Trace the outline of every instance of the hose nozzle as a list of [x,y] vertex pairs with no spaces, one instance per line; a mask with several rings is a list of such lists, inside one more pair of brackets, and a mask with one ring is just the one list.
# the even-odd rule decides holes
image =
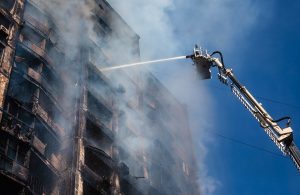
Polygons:
[[194,63],[193,65],[195,65],[197,69],[197,73],[198,72],[201,79],[209,79],[211,78],[211,74],[210,67],[212,66],[212,62],[209,59],[210,56],[207,53],[203,55],[203,53],[202,49],[199,48],[198,45],[195,45],[194,50],[192,55],[187,55],[186,58],[191,58]]

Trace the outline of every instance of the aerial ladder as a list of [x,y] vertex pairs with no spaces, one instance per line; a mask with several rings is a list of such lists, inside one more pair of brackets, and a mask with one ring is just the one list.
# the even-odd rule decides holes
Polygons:
[[[264,108],[246,88],[240,82],[235,76],[232,69],[226,68],[224,64],[222,52],[216,51],[211,54],[209,54],[205,51],[201,49],[196,45],[194,49],[193,54],[185,57],[187,58],[191,58],[195,65],[200,77],[203,79],[211,79],[211,68],[215,66],[218,70],[218,77],[221,82],[226,85],[230,87],[232,92],[240,101],[244,106],[253,116],[259,123],[264,130],[270,138],[282,152],[285,155],[289,156],[297,167],[298,171],[300,171],[300,154],[299,150],[295,144],[293,137],[293,131],[290,125],[291,117],[284,117],[277,120],[274,120],[270,115]],[[283,121],[287,121],[286,126],[282,128],[278,123]],[[221,59],[214,57],[217,53]]]

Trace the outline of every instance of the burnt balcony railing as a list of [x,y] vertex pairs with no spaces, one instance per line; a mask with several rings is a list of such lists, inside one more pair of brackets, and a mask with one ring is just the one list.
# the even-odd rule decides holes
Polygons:
[[27,186],[28,184],[29,188],[37,194],[45,194],[45,190],[46,192],[44,185],[41,183],[40,178],[32,176],[29,176],[28,179]]
[[27,74],[32,78],[39,83],[41,83],[42,78],[41,80],[41,74],[37,72],[31,68],[28,68],[28,70]]
[[49,149],[47,148],[47,144],[43,143],[39,138],[35,137],[33,138],[32,145],[34,150],[32,150],[34,153],[49,170],[57,176],[59,176],[59,173],[64,170],[66,166],[65,167],[64,161],[53,154],[50,155],[46,154]]
[[65,163],[64,162],[61,158],[61,156],[58,156],[54,154],[51,154],[49,158],[49,162],[51,163],[53,167],[57,169],[58,171],[62,171],[66,169]]
[[12,135],[13,135],[20,140],[21,140],[28,143],[30,142],[32,135],[33,129],[26,124],[20,120],[11,115],[5,112],[4,113],[1,124],[1,130],[5,131]]
[[47,26],[46,25],[41,23],[35,18],[27,13],[25,13],[24,16],[24,20],[34,28],[38,31],[39,31],[45,35],[47,37],[49,36],[51,29]]
[[57,90],[49,84],[49,80],[48,82],[45,77],[42,76],[42,75],[31,68],[30,69],[29,67],[27,72],[28,76],[34,80],[44,88],[46,89],[48,93],[50,93],[55,100],[58,101],[58,97],[59,97]]
[[32,144],[37,151],[38,151],[43,155],[45,155],[45,152],[46,144],[41,141],[38,137],[34,136],[32,142]]
[[27,49],[35,53],[36,56],[37,54],[37,57],[44,59],[45,62],[50,65],[53,65],[53,62],[49,56],[48,56],[46,51],[44,50],[46,49],[41,48],[35,44],[33,43],[29,40],[23,40],[21,43],[20,41],[21,45],[22,45]]
[[15,0],[1,0],[0,3],[0,8],[3,8],[9,11],[10,10],[12,9],[15,2]]
[[87,152],[92,155],[95,159],[95,160],[99,160],[105,164],[105,165],[111,169],[113,169],[115,165],[116,167],[116,162],[104,151],[101,149],[97,148],[93,146],[87,146],[86,149]]
[[64,161],[62,161],[61,156],[58,156],[52,153],[53,154],[49,155],[46,154],[48,149],[47,144],[42,142],[38,137],[34,136],[32,142],[33,147],[41,154],[43,155],[45,159],[44,160],[50,163],[56,170],[61,171],[65,168]]
[[20,165],[14,161],[6,157],[5,155],[1,154],[0,155],[0,169],[10,173],[22,180],[25,181],[27,180],[28,176],[28,169],[21,165]]
[[52,119],[49,115],[38,103],[34,103],[33,109],[33,113],[37,114],[55,133],[60,137],[63,137],[65,135],[65,131],[64,128],[63,128]]
[[9,30],[4,26],[0,24],[0,31],[4,32],[5,34],[9,34]]
[[[97,86],[96,88],[95,84],[88,83],[89,92],[98,100],[108,109],[112,109],[113,105],[113,98],[112,94],[106,86]],[[103,89],[98,89],[101,88]]]
[[85,181],[95,188],[95,189],[99,191],[103,189],[103,187],[105,188],[109,188],[110,184],[110,182],[108,178],[102,177],[100,176],[92,170],[87,166],[86,165],[82,165],[81,169],[82,175]]
[[87,114],[87,118],[92,121],[93,121],[94,124],[101,129],[101,131],[111,139],[113,140],[114,138],[114,131],[113,133],[110,123],[111,125],[111,122],[107,124],[98,118],[91,112],[88,110],[86,114]]

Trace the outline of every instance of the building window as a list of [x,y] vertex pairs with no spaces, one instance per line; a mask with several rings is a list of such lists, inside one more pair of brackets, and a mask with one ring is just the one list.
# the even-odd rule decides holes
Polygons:
[[7,139],[1,136],[0,137],[0,153],[5,154],[6,152]]
[[4,51],[5,47],[0,43],[0,59],[2,62],[1,58],[2,60],[2,55]]
[[7,43],[7,38],[8,34],[5,34],[7,33],[1,30],[0,31],[0,44],[3,49],[4,49],[4,48]]
[[0,7],[6,9],[7,10],[11,10],[13,7],[15,3],[15,0],[1,0],[0,3]]
[[10,140],[9,141],[7,153],[8,158],[12,160],[15,160],[17,152],[17,143]]

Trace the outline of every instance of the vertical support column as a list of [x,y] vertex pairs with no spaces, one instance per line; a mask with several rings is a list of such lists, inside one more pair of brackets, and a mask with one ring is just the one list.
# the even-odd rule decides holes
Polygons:
[[0,66],[0,119],[1,121],[2,117],[3,112],[2,112],[8,87],[11,71],[14,61],[15,49],[18,36],[20,29],[22,24],[21,19],[23,15],[24,7],[25,0],[16,0],[15,4],[10,13],[6,13],[10,16],[10,19],[12,23],[9,29],[9,32],[7,40],[7,44],[5,48],[4,49]]
[[81,170],[82,166],[85,162],[84,161],[85,155],[83,139],[84,132],[86,128],[86,114],[85,114],[87,110],[87,88],[86,81],[87,77],[86,58],[86,53],[83,48],[79,55],[81,59],[77,60],[80,62],[78,70],[79,89],[78,102],[78,117],[77,126],[75,130],[75,139],[73,156],[74,175],[75,176],[74,181],[74,195],[83,195],[83,180]]

